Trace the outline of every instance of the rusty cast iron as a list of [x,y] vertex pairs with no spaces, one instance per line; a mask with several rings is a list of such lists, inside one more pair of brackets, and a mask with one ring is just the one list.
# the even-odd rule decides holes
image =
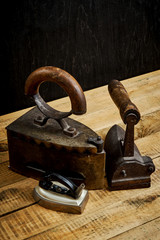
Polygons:
[[[82,89],[78,83],[70,74],[63,70],[55,67],[47,66],[38,69],[29,75],[25,85],[25,94],[33,98],[37,106],[12,123],[7,128],[10,164],[11,169],[21,174],[38,179],[42,177],[45,172],[50,171],[59,173],[66,177],[68,177],[79,184],[83,182],[86,186],[87,189],[99,189],[104,187],[105,167],[105,152],[103,148],[103,142],[99,136],[92,130],[86,126],[68,117],[72,114],[80,115],[86,113],[86,100]],[[54,109],[45,102],[40,95],[39,90],[40,84],[46,81],[54,82],[64,89],[69,96],[71,101],[71,110],[68,112],[61,112]]]
[[122,84],[117,80],[113,80],[108,84],[109,93],[120,112],[121,117],[123,121],[126,125],[126,131],[117,125],[114,125],[109,131],[106,137],[105,141],[104,148],[106,152],[106,170],[109,189],[113,190],[135,188],[141,188],[150,186],[150,175],[154,172],[155,168],[151,158],[147,156],[142,157],[137,147],[134,143],[134,126],[139,122],[140,118],[140,113],[136,106],[130,100],[127,92]]

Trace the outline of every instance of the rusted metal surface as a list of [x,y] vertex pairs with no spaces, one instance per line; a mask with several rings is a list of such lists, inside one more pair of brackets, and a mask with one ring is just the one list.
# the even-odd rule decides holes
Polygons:
[[[77,114],[82,114],[86,112],[86,102],[84,94],[81,88],[75,79],[69,74],[59,68],[51,67],[43,67],[33,72],[27,79],[25,87],[25,94],[32,96],[38,106],[18,119],[7,127],[10,163],[11,169],[27,176],[39,179],[45,171],[52,170],[50,171],[62,172],[66,177],[75,178],[76,181],[82,175],[81,181],[84,181],[87,189],[99,189],[104,187],[105,165],[105,153],[103,149],[103,142],[96,133],[84,125],[78,122],[66,117],[72,113]],[[72,110],[67,113],[57,111],[46,104],[39,94],[39,85],[45,81],[52,81],[60,85],[68,94],[71,100]],[[88,139],[91,139],[95,141],[88,142]]]
[[130,100],[127,92],[121,83],[117,80],[112,80],[108,87],[110,95],[115,103],[119,109],[122,119],[126,125],[126,131],[119,127],[120,126],[115,125],[110,129],[106,137],[105,142],[104,148],[106,152],[106,169],[108,184],[111,190],[123,189],[136,188],[149,187],[151,179],[150,180],[150,175],[154,172],[155,168],[151,158],[147,156],[142,157],[137,147],[134,143],[134,126],[139,122],[140,118],[140,114],[137,108]]
[[63,133],[62,129],[58,123],[54,119],[49,119],[45,125],[41,126],[34,123],[34,119],[42,114],[37,108],[34,108],[7,127],[10,164],[11,169],[28,176],[39,179],[45,171],[51,170],[56,171],[65,171],[66,173],[71,172],[84,175],[85,180],[84,182],[87,189],[92,189],[103,188],[105,171],[105,153],[103,149],[100,153],[97,153],[97,148],[95,145],[88,143],[88,137],[98,138],[97,134],[89,128],[78,122],[69,118],[65,119],[68,124],[75,127],[80,133],[74,137],[71,137]]
[[[75,128],[70,126],[64,119],[65,118],[69,116],[73,113],[78,115],[83,114],[86,112],[86,100],[83,91],[77,81],[68,73],[61,69],[55,67],[47,66],[46,67],[42,67],[36,70],[30,74],[26,81],[25,86],[25,94],[31,96],[34,100],[36,104],[40,111],[44,114],[43,118],[38,117],[35,121],[36,123],[41,125],[45,124],[48,119],[50,118],[55,119],[59,123],[62,128],[64,133],[67,135],[72,137],[78,134],[78,132]],[[72,107],[71,111],[67,112],[62,112],[58,111],[51,107],[44,101],[39,92],[39,88],[41,84],[46,81],[49,81],[54,82],[61,86],[68,94],[70,98],[72,106]]]
[[147,156],[142,157],[136,145],[134,143],[134,156],[124,156],[123,150],[123,146],[125,137],[125,132],[122,128],[117,125],[114,125],[109,131],[107,135],[105,140],[105,144],[104,148],[106,152],[106,169],[108,185],[110,190],[126,189],[137,188],[149,187],[151,179],[150,178],[151,173],[153,173],[155,169],[154,165],[151,158]]
[[90,143],[96,146],[97,148],[97,152],[99,153],[103,151],[103,143],[104,143],[100,136],[96,137],[97,138],[93,137],[89,137],[88,139],[88,143]]

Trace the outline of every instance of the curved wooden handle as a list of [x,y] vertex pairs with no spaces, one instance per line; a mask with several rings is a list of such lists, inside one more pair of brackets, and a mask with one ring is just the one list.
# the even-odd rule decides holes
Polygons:
[[126,90],[120,81],[116,80],[113,80],[109,83],[108,88],[109,92],[112,99],[118,108],[120,112],[121,117],[124,123],[126,124],[127,122],[127,117],[131,114],[135,115],[135,124],[137,124],[139,122],[140,118],[140,113],[137,107],[133,104],[129,98],[129,96]]
[[[52,117],[48,115],[47,114],[53,110],[57,112],[59,114],[56,118],[58,119],[66,116],[64,114],[53,109],[51,111],[51,107],[48,106],[41,97],[39,93],[39,90],[40,84],[46,81],[49,81],[57,83],[60,87],[62,87],[69,96],[71,101],[72,109],[71,113],[78,115],[83,114],[86,112],[86,100],[82,89],[78,82],[68,73],[62,69],[50,66],[45,66],[47,67],[42,67],[36,70],[30,74],[26,81],[25,86],[25,94],[34,97],[36,104],[36,99],[38,99],[37,101],[41,104],[43,105],[41,109],[40,110],[49,117]],[[53,114],[55,113],[51,114],[49,115],[55,115]]]

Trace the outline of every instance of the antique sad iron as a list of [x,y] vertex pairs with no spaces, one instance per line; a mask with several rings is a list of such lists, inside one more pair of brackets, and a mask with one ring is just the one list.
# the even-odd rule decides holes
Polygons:
[[130,101],[128,94],[125,89],[123,85],[117,80],[113,80],[109,83],[108,88],[109,92],[114,102],[119,109],[121,117],[123,121],[126,125],[126,131],[117,125],[114,125],[109,131],[105,139],[104,148],[106,152],[106,169],[108,184],[110,190],[126,189],[135,188],[142,188],[150,186],[150,175],[155,171],[155,167],[153,163],[151,158],[147,156],[142,157],[137,147],[134,143],[134,126],[138,123],[140,119],[140,115],[139,111],[135,105]]
[[[87,189],[100,189],[104,187],[105,165],[105,152],[103,149],[103,142],[99,136],[92,130],[79,122],[67,117],[72,114],[78,115],[86,113],[86,102],[84,94],[78,82],[68,73],[58,68],[47,66],[38,69],[30,74],[25,84],[25,94],[32,97],[37,105],[37,106],[22,116],[7,127],[8,143],[9,150],[10,168],[15,171],[26,176],[38,179],[40,179],[49,171],[60,174],[64,177],[69,179],[79,186],[83,182]],[[70,98],[72,110],[68,112],[60,112],[50,107],[41,97],[39,91],[40,84],[46,81],[55,82],[66,91]]]

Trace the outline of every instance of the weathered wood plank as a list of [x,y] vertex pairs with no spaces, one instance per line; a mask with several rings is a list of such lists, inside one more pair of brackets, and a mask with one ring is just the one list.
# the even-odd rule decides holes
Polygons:
[[36,202],[35,201],[32,196],[33,191],[34,187],[38,184],[38,181],[31,179],[27,179],[20,181],[1,188],[0,189],[0,216],[10,213],[11,213],[16,210],[23,208],[32,204]]
[[7,161],[8,162],[0,163],[0,188],[4,186],[6,186],[15,182],[25,179],[26,177],[23,176],[19,174],[14,172],[8,168],[9,162]]
[[[160,99],[160,87],[159,74],[150,78],[146,77],[141,79],[135,78],[123,81],[123,83],[127,90],[131,99],[138,107],[141,113],[142,118],[140,122],[135,129],[135,138],[142,137],[154,132],[159,131],[160,125],[158,120],[160,115],[160,107],[159,103]],[[123,126],[118,110],[113,102],[110,97],[106,86],[96,89],[90,90],[86,95],[88,106],[87,118],[85,118],[85,115],[79,116],[79,121],[80,121],[93,129],[104,139],[106,134],[110,128],[114,124],[119,124]],[[78,116],[73,116],[74,118],[78,120]]]
[[[155,210],[151,209],[155,207],[155,202],[146,204],[146,203],[142,206],[138,206],[135,208],[132,206],[127,206],[125,202],[124,203],[125,207],[120,206],[114,206],[114,211],[112,207],[111,216],[109,211],[109,215],[105,207],[104,206],[104,211],[102,215],[98,215],[94,218],[88,223],[80,219],[74,220],[75,226],[69,221],[64,223],[66,224],[56,226],[49,230],[31,237],[29,239],[35,240],[56,239],[60,239],[64,240],[71,239],[94,239],[99,240],[114,239],[112,236],[125,230],[132,227],[139,226],[139,224],[144,224],[144,220],[145,221],[151,220],[148,213],[149,210],[151,215],[155,215]],[[131,235],[126,234],[126,238],[123,238],[123,233],[121,238],[117,237],[116,240],[123,239],[129,239],[133,240],[138,239],[152,240],[156,239],[159,240],[159,231],[160,229],[158,225],[156,225],[152,230],[148,236],[151,236],[147,239],[147,234],[143,235],[143,231],[141,234],[135,234]],[[159,224],[159,222],[153,222],[156,224]],[[159,204],[157,199],[157,201],[157,207]],[[139,239],[135,237],[139,235]],[[153,229],[156,230],[154,233]],[[148,201],[147,199],[143,201]],[[143,213],[141,217],[141,212]]]
[[145,240],[159,240],[160,238],[160,218],[156,218],[158,219],[155,219],[139,226],[128,231],[110,239],[111,240]]
[[154,159],[155,158],[159,156],[160,156],[160,140],[159,142],[160,136],[160,132],[156,132],[156,133],[149,135],[143,138],[137,139],[135,142],[137,146],[141,153],[141,155],[148,155],[152,158]]
[[3,151],[1,152],[0,150],[0,163],[5,162],[9,160],[9,156],[8,151]]
[[120,191],[110,192],[106,190],[90,191],[90,198],[83,215],[76,215],[60,213],[45,209],[37,205],[34,205],[8,215],[1,217],[0,228],[0,237],[3,239],[21,239],[31,237],[31,239],[45,239],[46,235],[50,239],[69,239],[70,236],[74,239],[107,239],[128,230],[143,224],[160,216],[160,195],[159,191],[160,173],[160,158],[156,158],[156,163],[157,169],[152,178],[152,187],[145,189],[139,189],[124,191]]
[[[0,174],[0,184],[1,188],[0,189],[0,194],[4,194],[2,193],[5,192],[5,198],[1,199],[1,205],[4,207],[0,209],[1,214],[8,213],[14,210],[18,210],[19,208],[23,208],[23,207],[28,205],[25,201],[21,201],[21,192],[23,196],[23,199],[28,199],[28,196],[31,196],[31,200],[32,204],[34,201],[32,198],[32,191],[35,185],[33,183],[37,184],[37,181],[30,179],[24,177],[11,171],[8,167],[8,162],[0,165],[1,169]],[[152,157],[152,158],[156,158],[160,156],[160,141],[158,141],[160,137],[160,132],[156,133],[137,140],[136,139],[136,143],[142,155],[146,155],[146,154]],[[9,203],[10,208],[7,208],[6,202]],[[25,183],[25,190],[23,187],[21,190],[21,185],[23,186]],[[17,203],[21,203],[19,205],[15,205],[15,199]],[[17,189],[15,190],[17,194],[16,195],[13,189]],[[7,182],[6,179],[6,175],[7,177]],[[10,194],[10,190],[11,188],[11,192]]]
[[[87,101],[87,114],[79,116],[72,115],[72,118],[81,122],[90,127],[94,130],[98,132],[102,131],[106,134],[108,127],[111,127],[111,123],[121,123],[120,117],[117,109],[110,97],[108,93],[107,86],[103,86],[92,90],[86,91],[85,93]],[[160,100],[160,93],[159,95],[160,87],[160,83],[159,78],[160,70],[159,70],[152,73],[143,75],[123,81],[123,83],[127,90],[132,100],[138,107],[140,111],[142,116],[160,110],[159,102]],[[9,114],[0,117],[0,141],[6,140],[6,132],[5,127],[17,118],[18,118],[31,108],[26,109]],[[68,97],[49,102],[52,107],[62,111],[66,111],[66,109],[70,110],[70,102]]]
[[[106,239],[114,237],[117,239],[124,234],[124,239],[130,239],[126,236],[132,236],[136,230],[152,221],[156,224],[154,233],[158,233],[158,222],[155,220],[160,218],[160,196],[159,192],[160,176],[160,127],[159,123],[160,113],[160,105],[159,107],[160,96],[159,92],[160,88],[159,75],[160,77],[160,71],[140,76],[123,82],[130,95],[132,100],[137,104],[142,114],[142,119],[136,127],[136,143],[139,149],[142,154],[151,156],[154,160],[156,167],[156,172],[152,174],[152,188],[110,192],[108,190],[90,191],[90,198],[83,215],[75,215],[60,213],[45,209],[35,204],[32,195],[32,190],[37,182],[36,180],[26,178],[9,170],[8,167],[8,156],[6,151],[0,152],[0,184],[0,202],[2,209],[0,206],[1,215],[4,215],[0,219],[0,239],[25,239],[23,238],[37,239]],[[80,116],[72,116],[76,119],[91,127],[102,136],[106,135],[106,130],[110,128],[112,124],[119,123],[123,126],[117,110],[109,96],[106,86],[98,89],[90,90],[86,94],[89,103],[88,110],[88,114]],[[27,110],[23,110],[16,113],[10,114],[0,117],[1,124],[0,131],[0,143],[7,144],[6,139],[6,132],[3,128]],[[56,108],[62,110],[71,104],[65,98],[49,103]],[[147,239],[141,234],[142,239]],[[144,236],[153,236],[145,234]]]
[[[135,139],[142,138],[149,135],[157,132],[160,131],[160,126],[159,122],[160,116],[160,107],[158,110],[150,113],[148,113],[142,116],[140,121],[139,122],[135,127]],[[113,121],[112,122],[113,115],[109,115],[109,117],[108,121],[106,125],[105,124],[100,118],[100,121],[105,125],[103,125],[97,129],[96,130],[97,134],[99,134],[104,140],[106,135],[109,130],[114,124],[118,124],[120,126],[124,129],[126,128],[125,124],[122,121],[119,115],[119,120],[117,117],[117,120]],[[97,121],[98,123],[98,120]]]

